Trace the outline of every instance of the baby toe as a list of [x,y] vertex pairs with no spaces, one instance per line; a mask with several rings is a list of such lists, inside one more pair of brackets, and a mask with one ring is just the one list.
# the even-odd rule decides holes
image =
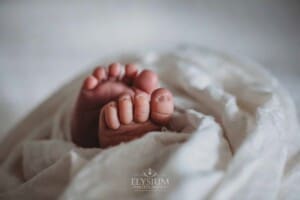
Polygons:
[[112,63],[109,67],[109,78],[113,78],[111,79],[118,78],[120,76],[121,70],[121,65],[118,63]]
[[156,90],[152,93],[150,106],[151,108],[151,120],[157,123],[162,125],[166,125],[169,121],[174,111],[174,109],[173,96],[171,92],[163,88],[161,88]]
[[151,94],[158,86],[158,78],[157,74],[149,70],[144,70],[135,78],[134,82],[134,86],[139,89],[148,93],[149,94]]
[[128,124],[132,122],[133,118],[133,107],[132,103],[131,96],[127,94],[125,94],[120,97],[118,101],[118,109],[120,122],[123,124]]
[[107,75],[106,70],[104,67],[98,67],[94,70],[93,75],[93,76],[97,78],[100,82],[105,80],[107,79]]
[[85,80],[83,84],[83,89],[87,90],[91,90],[95,88],[97,86],[98,82],[98,81],[95,77],[91,75],[92,76],[88,76]]
[[117,129],[120,127],[120,124],[118,116],[118,112],[116,102],[111,102],[107,104],[104,109],[105,121],[108,128],[116,130]]
[[133,81],[137,75],[138,74],[138,70],[136,66],[137,65],[131,64],[126,64],[125,67],[125,74],[123,79],[125,83],[130,85],[134,82]]
[[149,95],[143,92],[139,92],[135,95],[134,100],[134,121],[140,123],[145,122],[149,119],[150,109],[149,99]]

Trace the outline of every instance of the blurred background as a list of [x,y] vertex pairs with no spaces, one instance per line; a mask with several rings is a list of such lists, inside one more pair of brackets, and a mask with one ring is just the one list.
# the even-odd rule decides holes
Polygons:
[[150,1],[144,0],[126,1],[103,0],[95,1],[50,1],[30,1],[0,0],[0,138],[17,122],[63,84],[101,59],[111,55],[132,52],[171,49],[183,44],[206,46],[210,48],[248,57],[262,64],[277,77],[290,92],[298,106],[300,104],[300,2],[288,0],[259,0],[245,1],[241,0],[197,1],[156,0]]

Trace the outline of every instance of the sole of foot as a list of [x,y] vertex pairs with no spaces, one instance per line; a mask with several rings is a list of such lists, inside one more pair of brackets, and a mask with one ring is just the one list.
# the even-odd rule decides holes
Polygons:
[[125,94],[134,95],[136,91],[141,91],[150,95],[154,90],[158,88],[158,76],[153,72],[149,70],[144,70],[139,73],[137,67],[133,64],[127,64],[124,68],[118,63],[112,63],[108,68],[102,67],[97,67],[90,76],[85,79],[80,90],[73,112],[71,126],[72,139],[74,143],[82,147],[98,147],[99,145],[98,141],[99,117],[100,111],[104,105],[113,100],[116,100],[120,95]]

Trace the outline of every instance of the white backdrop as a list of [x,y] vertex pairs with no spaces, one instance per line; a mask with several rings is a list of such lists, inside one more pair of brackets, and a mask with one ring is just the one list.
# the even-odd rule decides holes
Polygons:
[[0,1],[0,137],[19,120],[56,89],[82,71],[87,69],[102,58],[112,54],[173,48],[180,44],[201,45],[243,56],[249,57],[263,64],[280,79],[283,84],[291,93],[297,105],[300,105],[299,87],[300,83],[300,4],[295,1],[263,1],[257,0],[251,1],[235,1],[231,0],[209,1],[145,1],[141,0],[131,1],[111,1],[88,1],[90,2],[76,1],[63,2],[59,1]]

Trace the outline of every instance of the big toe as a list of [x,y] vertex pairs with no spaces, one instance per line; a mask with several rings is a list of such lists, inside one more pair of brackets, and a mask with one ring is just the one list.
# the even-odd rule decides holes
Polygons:
[[150,94],[158,87],[158,78],[157,74],[149,70],[143,70],[136,78],[134,81],[134,86],[139,89]]
[[169,121],[174,111],[173,95],[172,94],[169,90],[163,88],[159,88],[154,91],[151,96],[151,101],[150,105],[151,113],[151,120],[158,124],[162,125],[166,125]]

